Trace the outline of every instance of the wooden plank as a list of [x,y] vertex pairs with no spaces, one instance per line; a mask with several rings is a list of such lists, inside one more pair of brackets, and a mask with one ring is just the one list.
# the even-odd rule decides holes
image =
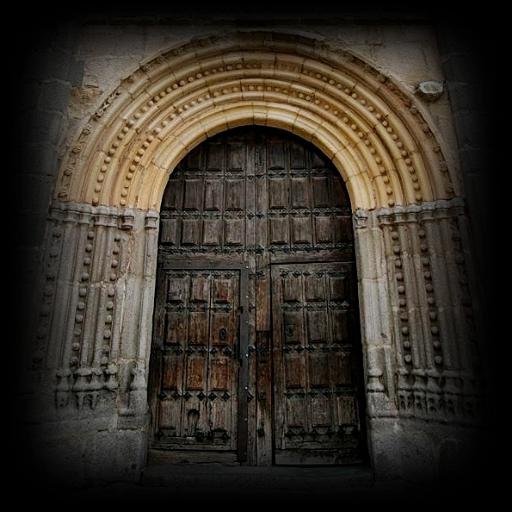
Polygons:
[[[256,430],[257,400],[253,399],[257,395],[256,358],[253,349],[256,342],[256,318],[258,309],[255,276],[257,268],[257,256],[253,251],[244,253],[245,262],[249,272],[248,289],[248,349],[250,346],[248,362],[247,431],[247,457],[243,464],[257,465],[257,445]],[[247,247],[257,248],[256,234],[257,230],[257,181],[254,177],[256,170],[256,159],[257,143],[253,137],[246,137],[245,142],[247,148],[246,159],[246,239]]]
[[272,388],[272,355],[270,335],[270,331],[258,331],[256,335],[257,375],[257,419],[256,437],[257,443],[257,457],[258,465],[271,465],[273,456],[272,451],[272,409],[273,405]]
[[256,330],[259,332],[266,331],[270,331],[271,316],[270,311],[270,281],[268,273],[256,278],[255,284],[256,288]]
[[273,379],[273,383],[275,392],[274,399],[274,444],[277,450],[285,448],[285,427],[286,415],[284,410],[285,406],[283,399],[285,385],[284,380],[285,371],[284,371],[283,348],[284,343],[283,336],[284,327],[281,309],[282,295],[282,282],[278,266],[272,266],[272,306],[273,359],[273,366],[274,370]]

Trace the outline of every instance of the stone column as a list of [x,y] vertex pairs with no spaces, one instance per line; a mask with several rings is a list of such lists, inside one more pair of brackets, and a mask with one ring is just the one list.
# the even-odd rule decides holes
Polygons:
[[38,325],[27,378],[33,382],[29,412],[33,433],[40,440],[38,449],[44,462],[60,476],[78,480],[96,479],[137,478],[144,463],[146,449],[147,417],[147,378],[156,266],[158,213],[66,203],[54,205],[50,213]]
[[436,477],[446,444],[467,443],[468,432],[480,422],[481,414],[480,356],[475,325],[476,291],[472,285],[465,243],[467,226],[462,200],[445,201],[355,213],[359,274],[363,346],[366,357],[367,394],[370,446],[377,474],[383,476]]
[[[27,381],[32,378],[31,434],[51,470],[64,474],[67,480],[137,478],[145,462],[148,423],[147,386],[157,254],[158,213],[66,203],[54,205],[50,213],[38,325]],[[480,354],[474,321],[475,287],[470,277],[464,209],[460,199],[355,213],[356,249],[366,387],[368,436],[372,463],[379,478],[435,476],[442,468],[442,461],[469,446],[480,417]]]

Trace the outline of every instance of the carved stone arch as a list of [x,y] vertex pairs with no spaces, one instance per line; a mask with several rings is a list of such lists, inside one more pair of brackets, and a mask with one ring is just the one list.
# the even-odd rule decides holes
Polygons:
[[[61,440],[80,431],[85,442],[71,448],[70,460],[80,461],[89,456],[110,475],[136,474],[144,465],[147,428],[147,382],[157,254],[158,210],[170,173],[185,154],[209,136],[236,126],[255,124],[282,128],[312,142],[331,160],[348,187],[354,219],[370,450],[373,465],[379,475],[406,475],[411,469],[429,471],[450,447],[450,438],[460,438],[458,424],[472,425],[478,417],[478,351],[472,301],[474,285],[469,277],[468,233],[458,178],[454,166],[448,166],[439,141],[417,102],[393,80],[350,53],[305,37],[267,32],[243,32],[197,40],[162,53],[122,80],[84,127],[63,162],[48,223],[48,239],[41,286],[41,304],[31,366],[37,390],[47,392],[43,420],[60,426],[52,431],[51,446],[60,446]],[[424,451],[432,454],[432,459],[419,459],[410,449],[419,438],[425,441]],[[114,454],[129,453],[122,461]],[[109,433],[98,437],[98,429]],[[94,428],[87,425],[94,418]]]
[[283,128],[312,141],[331,159],[347,183],[354,208],[369,209],[451,198],[458,193],[435,135],[412,97],[391,79],[347,51],[334,50],[326,45],[307,38],[267,32],[241,32],[227,36],[202,39],[160,54],[121,82],[93,115],[73,146],[61,169],[56,195],[59,200],[92,204],[157,210],[168,175],[185,153],[209,136],[230,127],[253,123]]

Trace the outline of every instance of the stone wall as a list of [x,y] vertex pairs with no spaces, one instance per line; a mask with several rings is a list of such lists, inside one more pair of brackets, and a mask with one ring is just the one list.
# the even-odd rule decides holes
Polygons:
[[[74,40],[69,26],[65,26],[49,35],[45,30],[35,31],[29,39],[31,43],[18,49],[19,53],[14,53],[18,59],[13,68],[18,75],[8,86],[13,97],[19,97],[19,101],[9,107],[13,113],[15,130],[10,134],[19,152],[10,158],[11,164],[17,171],[12,178],[15,194],[7,199],[12,202],[16,212],[16,253],[13,260],[24,269],[21,285],[16,287],[16,300],[20,302],[18,309],[30,314],[35,310],[33,306],[26,307],[29,300],[35,300],[31,291],[40,271],[41,250],[44,244],[47,214],[57,175],[70,121],[69,102],[72,88],[81,82],[83,75],[81,63],[76,61]],[[24,331],[30,329],[31,322],[25,317],[19,327]]]
[[27,416],[31,443],[36,446],[45,466],[51,461],[47,471],[62,476],[63,469],[68,480],[108,479],[109,474],[121,478],[136,478],[144,463],[147,425],[146,410],[146,362],[149,356],[148,326],[151,322],[156,264],[156,233],[158,217],[156,213],[88,207],[70,204],[55,204],[51,210],[45,239],[47,243],[38,302],[37,330],[31,351],[30,370],[23,381],[32,387],[28,390]]
[[[497,243],[499,239],[493,218],[504,202],[502,193],[493,185],[494,176],[490,169],[500,167],[496,138],[494,132],[498,115],[492,94],[496,87],[500,67],[495,35],[478,40],[474,38],[474,30],[482,30],[482,23],[439,23],[437,33],[439,50],[456,132],[460,165],[472,234],[472,250],[477,268],[476,274],[482,299],[479,311],[481,318],[480,323],[486,331],[485,337],[488,347],[482,354],[487,370],[489,389],[496,389],[498,372],[491,354],[499,352],[499,348],[492,345],[492,340],[500,336],[492,334],[496,320],[497,310],[492,306],[499,265]],[[490,393],[488,398],[494,402],[492,409],[497,410],[498,405],[494,394]]]
[[[93,17],[86,23],[69,23],[56,34],[46,34],[37,51],[25,63],[25,98],[20,123],[30,126],[19,175],[19,189],[28,191],[19,201],[20,256],[27,269],[19,292],[20,336],[29,353],[21,350],[20,401],[30,424],[23,437],[47,472],[73,482],[137,478],[145,464],[147,435],[146,388],[153,301],[158,212],[153,211],[50,200],[64,155],[73,153],[74,142],[95,113],[108,109],[116,86],[161,52],[199,39],[241,29],[234,20],[153,21],[125,20],[121,23]],[[459,173],[470,165],[463,112],[472,113],[472,99],[461,106],[457,82],[459,73],[444,42],[438,47],[439,32],[429,19],[355,22],[332,18],[309,22],[283,18],[273,23],[257,21],[243,23],[242,31],[268,30],[310,38],[337,50],[350,50],[414,97],[442,150],[456,197],[450,200],[354,212],[357,235],[362,325],[372,465],[380,478],[438,476],[463,453],[470,454],[480,417],[480,358],[485,352],[479,345],[480,313],[478,285],[473,268],[472,229],[467,222],[462,190],[473,178],[472,171]],[[416,90],[422,81],[442,82],[448,78],[450,91],[437,98],[423,96]]]

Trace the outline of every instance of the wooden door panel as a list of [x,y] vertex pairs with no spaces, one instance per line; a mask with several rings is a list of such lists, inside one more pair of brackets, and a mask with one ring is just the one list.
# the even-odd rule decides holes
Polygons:
[[244,209],[245,205],[245,184],[243,180],[239,179],[225,179],[225,211],[240,211]]
[[233,218],[235,219],[225,219],[225,245],[230,246],[241,246],[244,244],[245,230],[245,224],[243,219]]
[[343,343],[348,341],[348,323],[347,312],[343,310],[334,310],[330,312],[330,316],[332,328],[332,336],[334,342]]
[[173,187],[167,187],[164,194],[162,204],[162,208],[166,210],[175,210],[179,209],[182,204],[183,188],[183,182],[181,181],[177,183],[173,183]]
[[233,282],[230,275],[228,275],[224,278],[217,277],[214,281],[214,292],[213,299],[214,303],[219,304],[230,304],[233,300],[234,291],[233,288],[234,283]]
[[318,276],[313,274],[314,275],[306,275],[304,276],[306,295],[306,299],[308,302],[325,301],[326,296],[324,287],[325,285],[324,280],[322,276]]
[[359,382],[353,371],[361,366],[357,354],[357,303],[353,263],[328,263],[353,261],[352,219],[347,191],[338,172],[312,145],[281,131],[267,128],[245,127],[218,134],[195,148],[172,173],[163,196],[160,222],[158,267],[149,394],[155,446],[178,453],[207,453],[206,460],[248,460],[250,464],[291,463],[337,463],[353,460],[360,445],[356,434],[361,430],[359,404],[354,394]]
[[269,143],[267,155],[268,155],[268,169],[273,170],[280,170],[285,168],[285,149],[283,141],[276,141],[275,139]]
[[311,396],[310,406],[311,408],[311,425],[315,430],[319,427],[330,427],[332,424],[332,409],[333,403],[329,396],[325,396],[324,394],[318,393]]
[[307,366],[306,370],[309,378],[309,387],[312,389],[317,388],[328,389],[330,388],[329,375],[329,356],[327,353],[317,350],[317,351],[308,353]]
[[160,229],[160,240],[167,245],[177,246],[178,242],[178,219],[162,219]]
[[185,389],[188,391],[200,391],[204,389],[207,371],[206,361],[204,357],[194,355],[186,357],[187,361],[186,374]]
[[226,392],[230,389],[231,375],[231,363],[227,357],[217,357],[212,360],[211,367],[210,388],[214,391],[226,391]]
[[325,216],[317,216],[315,219],[315,226],[316,242],[320,244],[327,243],[332,243],[333,239],[332,221],[331,217]]
[[284,357],[285,385],[287,389],[294,389],[292,388],[304,389],[306,384],[305,377],[304,355],[293,353],[287,353]]
[[240,171],[244,169],[246,165],[246,149],[247,145],[242,142],[235,142],[229,143],[228,141],[227,148],[227,154],[228,156],[226,169],[229,171]]
[[330,354],[329,361],[329,373],[330,371],[332,385],[335,387],[352,386],[353,382],[353,378],[352,374],[354,363],[351,352],[348,352],[340,350]]
[[188,281],[186,277],[180,274],[179,273],[179,277],[169,276],[166,281],[167,283],[166,290],[167,288],[167,301],[171,303],[179,303],[183,304],[186,299],[187,287]]
[[162,387],[163,389],[171,391],[171,390],[176,391],[181,388],[181,384],[183,379],[183,357],[175,354],[163,355],[163,364]]
[[284,337],[284,343],[289,344],[301,344],[303,339],[303,311],[283,311]]
[[[283,430],[284,436],[291,437],[294,435],[300,435],[307,427],[307,420],[306,401],[303,396],[298,394],[287,396],[285,401],[286,403],[287,431]],[[284,423],[282,427],[285,427]]]
[[204,209],[208,211],[220,211],[222,206],[222,198],[223,182],[217,179],[205,179],[204,184],[205,188]]
[[182,405],[181,401],[169,399],[170,400],[161,400],[159,404],[158,418],[159,432],[170,438],[181,435],[181,422],[182,416],[181,411]]
[[352,305],[354,273],[353,265],[349,263],[311,263],[301,264],[273,265],[272,272],[273,339],[274,345],[274,390],[276,446],[275,458],[276,464],[340,464],[360,461],[362,452],[361,433],[357,385],[352,376],[355,367],[352,356],[357,342],[356,334],[350,332],[349,323]]
[[315,177],[312,179],[313,191],[314,203],[314,207],[318,208],[321,207],[327,207],[330,205],[329,196],[329,178],[326,176],[322,176],[320,177]]
[[323,310],[314,310],[312,311],[307,311],[308,335],[308,340],[310,344],[315,343],[326,343],[328,340],[327,333],[328,329],[327,316],[327,311]]
[[290,157],[290,169],[295,170],[302,170],[306,168],[307,164],[307,157],[306,150],[303,144],[299,144],[295,142],[292,142],[289,147]]
[[166,328],[165,343],[169,345],[174,345],[178,344],[186,337],[187,329],[188,317],[182,312],[166,312]]
[[211,171],[219,171],[223,169],[224,165],[224,161],[225,149],[224,144],[212,141],[208,141],[205,147],[206,151],[206,170]]
[[278,245],[287,245],[289,242],[289,219],[285,217],[277,217],[275,218],[271,218],[270,221],[271,244]]
[[301,302],[302,296],[302,276],[300,275],[286,274],[283,284],[284,289],[283,292],[283,300],[286,302]]
[[206,305],[209,300],[209,293],[210,283],[207,274],[197,274],[191,276],[191,289],[190,302],[198,304],[202,304]]
[[268,182],[269,192],[269,210],[280,209],[285,209],[288,205],[289,197],[289,193],[288,182],[286,178],[269,178]]
[[222,219],[205,219],[203,222],[203,246],[219,246],[222,242]]
[[209,322],[209,313],[206,311],[188,311],[189,323],[189,327],[188,334],[187,345],[205,345],[207,341]]
[[182,219],[182,229],[181,244],[184,246],[196,246],[199,242],[200,237],[201,221],[200,219]]
[[158,423],[155,441],[156,447],[167,448],[236,451],[238,438],[237,411],[239,405],[240,363],[238,356],[240,341],[240,327],[239,316],[240,306],[246,302],[241,299],[241,279],[248,279],[242,270],[197,268],[191,269],[169,269],[162,268],[159,273],[160,279],[168,284],[162,311],[166,316],[165,341],[161,349],[161,379],[159,385],[157,411]]
[[185,189],[183,209],[185,210],[196,211],[200,209],[201,205],[202,190],[203,184],[201,180],[197,179],[186,179],[185,182]]

